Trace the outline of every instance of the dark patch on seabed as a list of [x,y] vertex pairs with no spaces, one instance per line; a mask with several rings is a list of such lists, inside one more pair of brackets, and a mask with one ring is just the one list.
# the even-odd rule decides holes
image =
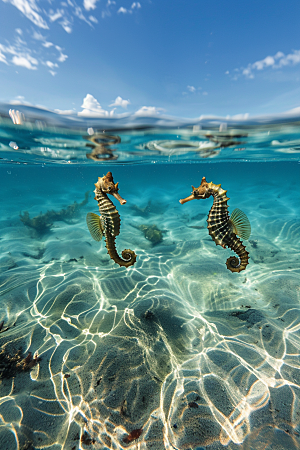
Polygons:
[[[300,375],[299,364],[300,342],[299,332],[300,270],[299,163],[251,163],[129,166],[49,167],[1,166],[0,315],[0,419],[0,450],[42,449],[56,450],[140,448],[144,449],[267,450],[300,449]],[[195,201],[181,205],[178,200],[190,194],[192,184],[198,187],[203,177],[227,190],[229,214],[237,207],[246,213],[251,224],[251,237],[244,243],[250,257],[248,266],[241,273],[230,273],[225,264],[231,252],[215,245],[208,233],[206,220],[213,199]],[[117,250],[132,249],[137,255],[137,262],[130,268],[120,267],[110,259],[103,241],[96,242],[90,236],[85,217],[88,212],[99,213],[93,194],[84,194],[110,169],[127,204],[117,206],[121,219],[120,235],[115,239]],[[42,221],[43,232],[34,229],[32,220]]]

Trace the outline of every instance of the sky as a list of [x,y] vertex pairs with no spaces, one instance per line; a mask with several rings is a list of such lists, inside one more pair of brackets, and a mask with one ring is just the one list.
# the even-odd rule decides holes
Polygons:
[[22,103],[41,106],[62,113],[99,117],[114,116],[125,114],[156,115],[196,118],[204,115],[237,116],[277,114],[300,107],[300,0],[238,0],[138,0],[0,0],[0,102]]

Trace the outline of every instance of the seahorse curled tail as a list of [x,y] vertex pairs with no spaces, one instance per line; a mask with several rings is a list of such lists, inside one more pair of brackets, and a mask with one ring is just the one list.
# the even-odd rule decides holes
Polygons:
[[108,234],[105,238],[106,246],[109,256],[120,266],[128,267],[132,265],[136,262],[136,255],[134,251],[130,249],[124,249],[122,252],[122,259],[119,255],[116,249],[115,242],[115,237]]

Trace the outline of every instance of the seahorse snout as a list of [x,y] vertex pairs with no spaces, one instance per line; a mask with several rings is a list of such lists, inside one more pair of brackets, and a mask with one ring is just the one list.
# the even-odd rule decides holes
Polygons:
[[112,193],[112,195],[119,201],[121,205],[126,204],[126,200],[121,197],[117,192]]
[[181,199],[178,201],[182,204],[183,204],[194,199],[195,199],[195,198],[194,194],[189,195],[191,196],[184,198],[186,199]]

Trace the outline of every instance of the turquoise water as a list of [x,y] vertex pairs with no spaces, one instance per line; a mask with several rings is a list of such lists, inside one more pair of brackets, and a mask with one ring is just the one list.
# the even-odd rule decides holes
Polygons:
[[[271,450],[300,448],[299,388],[300,266],[299,122],[287,122],[230,124],[215,120],[189,124],[151,121],[136,124],[113,121],[71,124],[57,116],[25,110],[22,124],[14,125],[8,113],[1,116],[0,147],[1,197],[0,274],[0,378],[0,449],[34,449],[191,449]],[[226,259],[234,253],[216,245],[208,233],[206,220],[213,198],[180,204],[178,200],[190,195],[191,185],[198,187],[203,176],[227,190],[229,214],[237,207],[246,213],[251,224],[251,236],[244,243],[250,256],[249,265],[241,273],[231,273],[226,267]],[[116,239],[117,250],[132,249],[137,255],[137,262],[130,268],[119,267],[109,256],[103,241],[95,242],[89,233],[86,222],[87,212],[99,213],[94,196],[94,183],[109,171],[127,204],[121,205],[113,199],[121,218],[120,234]]]

